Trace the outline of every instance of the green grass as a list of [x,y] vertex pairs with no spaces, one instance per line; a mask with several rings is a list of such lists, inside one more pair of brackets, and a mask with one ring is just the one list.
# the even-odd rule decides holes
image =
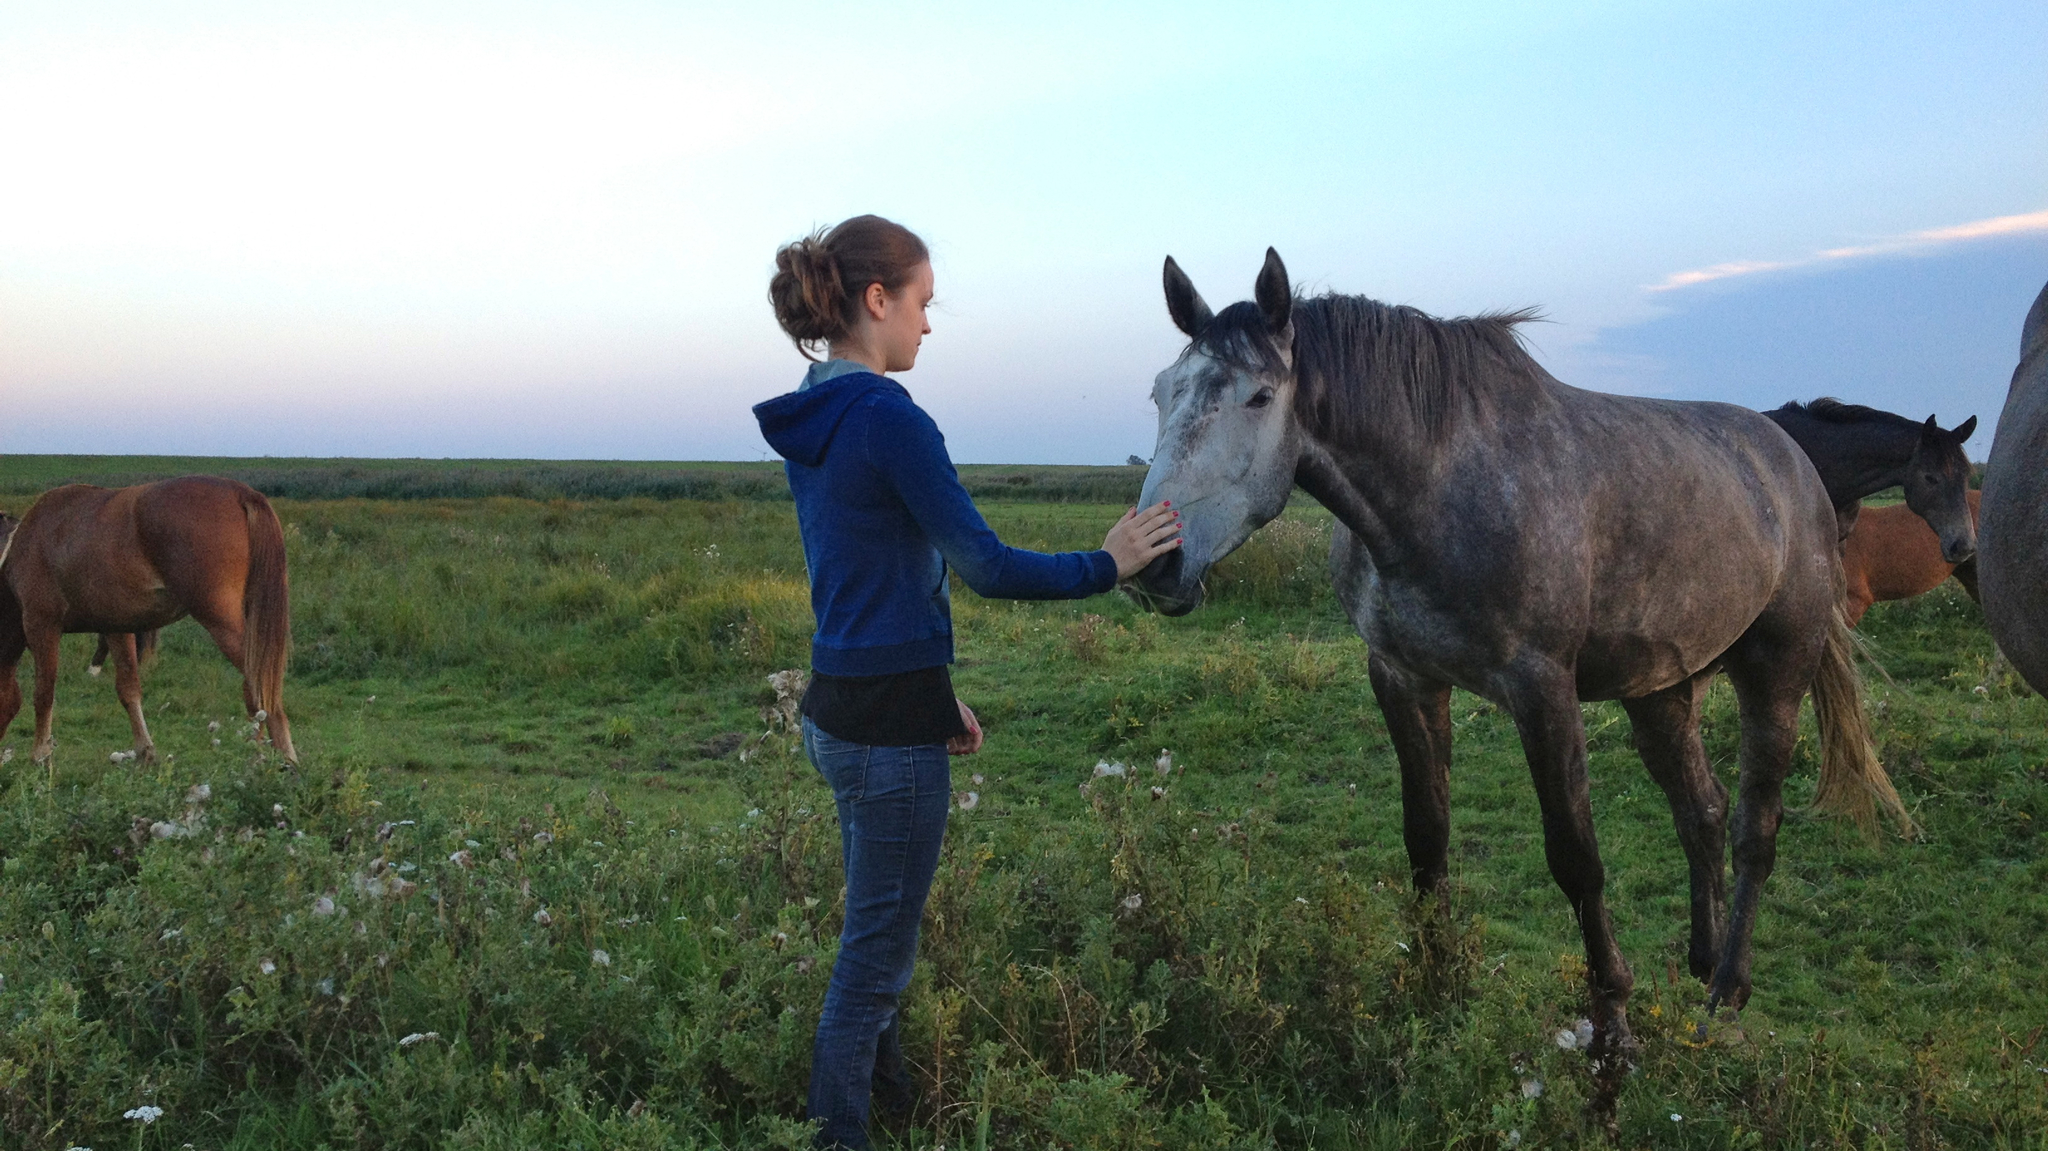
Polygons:
[[[305,770],[284,774],[241,741],[234,676],[190,623],[169,629],[145,699],[166,765],[110,765],[127,732],[109,683],[84,675],[89,636],[66,640],[55,771],[30,768],[19,721],[0,778],[0,1121],[5,1146],[795,1146],[811,1035],[837,930],[838,854],[829,795],[780,734],[763,734],[768,672],[804,663],[810,616],[792,512],[785,501],[278,500],[291,548],[296,648],[287,695]],[[1544,865],[1536,807],[1510,721],[1483,700],[1455,697],[1453,929],[1426,957],[1408,906],[1396,770],[1353,636],[1323,576],[1327,514],[1297,506],[1216,572],[1210,606],[1180,621],[1141,615],[1118,596],[1070,604],[996,604],[956,587],[960,691],[984,719],[989,748],[954,771],[979,804],[955,816],[905,1017],[924,1100],[901,1146],[1254,1147],[1540,1146],[1599,1140],[1584,1058],[1551,1042],[1582,1013],[1578,932]],[[1952,584],[1915,602],[1876,606],[1862,629],[1885,671],[1870,686],[1886,761],[1925,831],[1918,841],[1870,841],[1840,822],[1790,815],[1756,937],[1756,996],[1740,1025],[1691,1042],[1702,992],[1682,975],[1686,872],[1663,799],[1635,759],[1618,706],[1588,705],[1594,801],[1617,931],[1636,972],[1644,1067],[1622,1087],[1614,1120],[1623,1147],[2040,1146],[2048,1123],[2048,972],[2048,871],[2036,829],[2048,815],[2048,708],[1996,664],[1974,607]],[[1093,547],[1121,505],[996,503],[989,517],[1009,542],[1043,548]],[[1725,685],[1708,703],[1708,750],[1731,783],[1736,727]],[[151,838],[191,809],[207,815],[199,835]],[[146,1130],[120,1114],[153,1100],[167,1115]],[[406,863],[409,896],[366,893]],[[1812,794],[1810,738],[1791,799]],[[1128,776],[1091,779],[1103,759],[1130,764]]]
[[[0,455],[0,494],[0,508],[18,514],[35,494],[64,483],[122,486],[189,474],[217,474],[244,481],[271,497],[320,500],[353,498],[390,500],[512,498],[593,500],[626,498],[786,501],[790,496],[780,463],[373,459]],[[1138,467],[1080,466],[964,465],[959,470],[964,483],[978,500],[1085,503],[1134,502],[1138,497],[1145,470]]]

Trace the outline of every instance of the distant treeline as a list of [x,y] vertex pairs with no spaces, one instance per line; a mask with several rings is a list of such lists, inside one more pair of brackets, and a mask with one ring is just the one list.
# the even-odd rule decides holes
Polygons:
[[[313,500],[356,498],[391,500],[507,498],[591,500],[630,498],[787,501],[789,494],[781,464],[456,460],[273,459],[181,457],[0,455],[0,497],[16,502],[68,482],[120,486],[191,474],[213,474],[237,479],[272,497]],[[1135,503],[1147,472],[1142,466],[965,465],[959,469],[964,483],[977,500],[1055,503]]]

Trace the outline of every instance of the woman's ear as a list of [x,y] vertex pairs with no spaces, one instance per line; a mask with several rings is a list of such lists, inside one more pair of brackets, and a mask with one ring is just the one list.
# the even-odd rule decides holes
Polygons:
[[863,292],[863,302],[867,313],[871,320],[878,322],[885,318],[888,293],[885,287],[878,281],[869,284]]

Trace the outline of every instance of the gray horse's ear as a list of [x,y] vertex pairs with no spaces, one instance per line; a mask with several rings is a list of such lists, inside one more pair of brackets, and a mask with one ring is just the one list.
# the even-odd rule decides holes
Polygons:
[[1275,249],[1269,246],[1264,264],[1255,284],[1255,300],[1271,331],[1278,334],[1289,324],[1293,299],[1286,269]]
[[1177,328],[1191,339],[1197,338],[1213,318],[1213,314],[1175,260],[1169,255],[1165,260],[1163,272],[1164,292],[1169,313]]
[[1973,433],[1977,425],[1977,417],[1973,415],[1956,427],[1951,434],[1957,444],[1965,443]]

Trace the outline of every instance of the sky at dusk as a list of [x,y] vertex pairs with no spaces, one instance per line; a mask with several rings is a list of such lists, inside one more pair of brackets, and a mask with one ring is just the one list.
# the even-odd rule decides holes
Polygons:
[[1180,349],[1159,294],[1160,260],[1173,253],[1214,306],[1245,297],[1269,243],[1304,290],[1358,292],[1448,315],[1540,304],[1549,319],[1527,333],[1540,361],[1564,381],[1605,390],[1763,405],[1827,394],[1953,423],[1977,413],[1981,459],[2017,353],[2020,323],[2048,269],[2048,4],[1300,4],[805,5],[577,4],[0,3],[0,452],[764,459],[748,407],[794,384],[803,367],[764,302],[775,247],[816,226],[871,210],[911,225],[932,245],[939,299],[919,367],[901,380],[935,416],[961,462],[1105,463],[1152,452],[1151,379]]

